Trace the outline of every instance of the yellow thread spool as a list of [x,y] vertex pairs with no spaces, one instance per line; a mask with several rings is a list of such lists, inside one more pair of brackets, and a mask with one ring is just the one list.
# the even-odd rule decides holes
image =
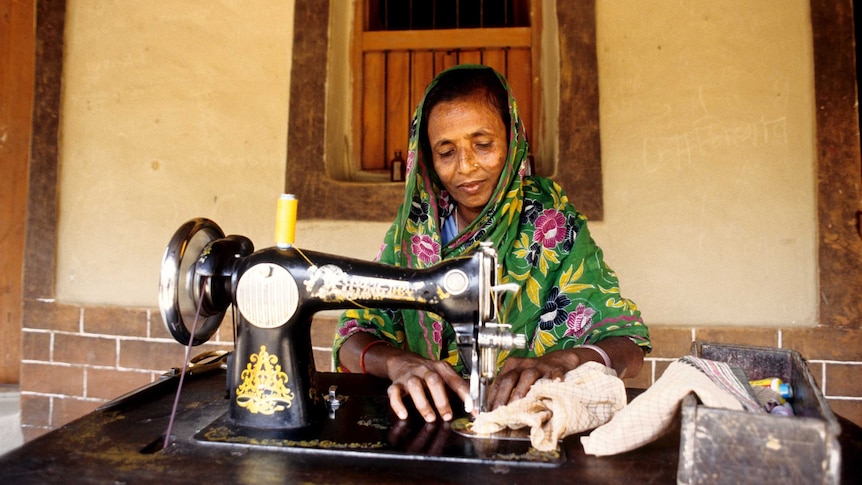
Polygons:
[[293,194],[282,194],[279,199],[277,205],[277,215],[275,234],[277,248],[289,248],[294,244],[295,240],[296,219],[297,209],[297,200]]

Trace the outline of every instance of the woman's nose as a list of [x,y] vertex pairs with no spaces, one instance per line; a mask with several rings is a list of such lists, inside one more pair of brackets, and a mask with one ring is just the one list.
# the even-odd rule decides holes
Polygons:
[[462,173],[466,173],[474,170],[478,166],[476,162],[473,154],[468,150],[461,150],[460,153],[460,157],[459,161],[458,168]]

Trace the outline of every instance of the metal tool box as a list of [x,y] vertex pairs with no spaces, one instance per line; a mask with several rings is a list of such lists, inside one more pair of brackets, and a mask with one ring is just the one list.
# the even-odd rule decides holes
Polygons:
[[725,483],[835,484],[840,482],[841,452],[838,440],[841,428],[818,387],[805,361],[799,353],[788,349],[698,342],[693,343],[692,354],[699,357],[727,363],[743,370],[749,380],[777,377],[790,384],[793,397],[789,401],[796,416],[779,416],[703,407],[692,393],[683,400],[678,480],[680,484]]

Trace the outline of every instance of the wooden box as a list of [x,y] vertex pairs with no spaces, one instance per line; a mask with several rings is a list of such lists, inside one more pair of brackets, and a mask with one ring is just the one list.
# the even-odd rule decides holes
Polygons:
[[694,342],[691,354],[703,358],[727,363],[744,370],[749,380],[778,377],[791,385],[793,396],[790,400],[795,416],[789,417],[710,408],[701,405],[692,393],[683,400],[678,482],[682,484],[750,483],[811,484],[834,484],[840,482],[841,455],[838,439],[841,427],[816,384],[804,360],[798,352],[786,349]]

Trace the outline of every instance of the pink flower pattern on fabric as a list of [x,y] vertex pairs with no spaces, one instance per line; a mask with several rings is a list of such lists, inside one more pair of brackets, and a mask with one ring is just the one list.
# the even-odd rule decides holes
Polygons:
[[425,234],[419,234],[411,236],[411,248],[413,253],[425,264],[435,264],[439,259],[440,245],[429,236]]
[[358,322],[354,319],[352,319],[347,321],[341,326],[337,329],[338,334],[343,337],[345,337],[350,334],[351,334],[353,330],[359,328]]
[[405,171],[408,174],[412,172],[414,163],[415,163],[415,151],[411,150],[409,151],[408,152],[408,157],[406,162]]
[[543,211],[543,213],[537,217],[535,224],[536,228],[534,234],[533,240],[540,243],[547,249],[552,249],[564,239],[566,234],[566,221],[563,213],[555,209],[551,208]]
[[575,310],[569,313],[566,321],[567,329],[564,336],[574,335],[579,338],[592,326],[592,318],[597,312],[592,308],[586,307],[583,303],[579,303]]
[[432,337],[434,342],[439,345],[442,343],[442,323],[439,321],[434,321],[432,325]]

